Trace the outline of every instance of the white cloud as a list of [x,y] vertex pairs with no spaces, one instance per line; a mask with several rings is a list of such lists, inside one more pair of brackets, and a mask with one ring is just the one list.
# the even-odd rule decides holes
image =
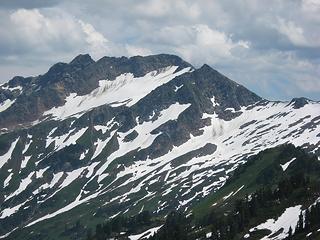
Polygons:
[[153,52],[149,49],[141,47],[139,47],[127,44],[125,47],[128,54],[128,56],[137,56],[137,55],[141,56],[145,56],[153,54],[151,53]]
[[[225,61],[227,58],[231,59],[235,57],[232,53],[232,49],[241,48],[248,49],[250,44],[246,41],[233,41],[230,36],[223,32],[211,28],[207,25],[203,24],[199,24],[189,27],[184,27],[186,34],[181,34],[183,37],[183,39],[188,39],[175,47],[174,50],[181,55],[186,59],[196,64],[206,63],[213,64],[220,61],[221,62]],[[177,28],[179,28],[181,32],[181,26]]]
[[302,0],[302,10],[308,13],[316,13],[318,16],[319,18],[320,5],[320,1],[318,0]]
[[278,23],[276,26],[277,30],[282,34],[288,38],[291,42],[293,44],[297,46],[306,46],[310,45],[310,44],[305,37],[303,29],[295,24],[295,23],[291,21],[287,21],[281,18],[280,17]]
[[12,21],[24,31],[24,34],[28,34],[30,29],[30,31],[39,31],[44,26],[42,25],[46,25],[46,21],[44,17],[37,9],[29,10],[23,9],[19,9],[11,14],[10,17]]
[[10,14],[10,19],[13,25],[14,31],[10,33],[13,34],[16,41],[22,44],[28,45],[28,47],[34,47],[34,51],[44,51],[59,50],[65,51],[65,46],[69,47],[75,44],[79,45],[82,37],[82,33],[79,28],[79,24],[71,17],[65,14],[53,15],[54,13],[50,16],[45,16],[37,9],[19,9]]
[[[0,10],[0,20],[8,27],[0,29],[0,52],[1,69],[0,68],[1,77],[0,81],[7,80],[16,75],[35,75],[40,74],[47,70],[50,66],[58,61],[69,61],[80,53],[89,53],[96,59],[106,55],[115,55],[126,54],[126,50],[111,42],[91,24],[79,19],[60,9],[51,8],[49,9],[18,9],[6,12]],[[9,71],[9,69],[17,69],[14,71]],[[21,68],[21,72],[17,70]]]
[[165,1],[154,0],[150,0],[146,2],[142,2],[141,4],[138,3],[135,8],[135,10],[146,16],[155,17],[161,17],[167,14],[170,10],[170,6],[169,2]]
[[175,7],[175,11],[179,11],[183,13],[184,13],[184,15],[188,16],[192,19],[196,19],[201,16],[202,11],[198,3],[192,1],[192,2],[188,4],[186,1],[180,0],[176,0],[174,1]]
[[134,13],[138,13],[142,16],[145,16],[150,18],[154,18],[167,17],[171,15],[177,16],[184,15],[188,16],[190,18],[195,19],[201,15],[201,9],[198,3],[192,1],[178,0],[148,0],[144,1],[135,2],[134,7]]
[[83,21],[79,20],[80,26],[81,24],[82,29],[86,36],[85,39],[89,46],[90,51],[89,51],[94,57],[98,58],[103,56],[110,52],[110,50],[107,44],[109,42],[101,33],[97,32],[95,28],[90,24],[88,23],[84,23]]
[[232,51],[237,48],[249,49],[250,43],[247,41],[242,40],[238,41],[233,41],[231,37],[225,33],[212,28],[205,24],[198,24],[194,25],[182,25],[166,26],[160,29],[156,29],[140,39],[141,43],[139,44],[147,44],[154,48],[161,49],[167,49],[169,52],[178,54],[187,60],[197,65],[205,63],[214,63],[219,60],[222,61],[223,58],[232,58]]
[[196,33],[196,44],[201,46],[205,46],[211,48],[212,48],[216,51],[221,53],[219,54],[226,56],[230,55],[230,51],[235,45],[229,37],[224,33],[210,28],[209,26],[205,25],[198,25],[193,27]]
[[[14,44],[19,46],[23,52],[22,54],[30,53],[34,56],[38,56],[42,58],[45,56],[52,58],[53,55],[61,59],[58,60],[71,59],[76,55],[80,53],[89,53],[95,58],[99,58],[106,55],[117,55],[126,54],[125,47],[120,44],[115,44],[110,41],[91,24],[75,17],[59,9],[47,9],[43,10],[35,9],[17,9],[9,15],[9,21],[12,26],[12,30],[5,34],[0,34],[7,38],[16,40]],[[14,58],[16,53],[13,51],[11,56],[9,57]]]

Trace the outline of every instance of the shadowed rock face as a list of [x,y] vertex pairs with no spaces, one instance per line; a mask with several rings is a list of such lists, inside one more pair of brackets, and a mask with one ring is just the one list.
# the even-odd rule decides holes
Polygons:
[[52,66],[46,74],[33,78],[28,78],[16,77],[11,80],[5,86],[13,87],[20,86],[23,90],[20,95],[15,95],[13,92],[0,89],[0,101],[2,102],[8,99],[15,100],[14,104],[8,109],[0,113],[0,128],[13,128],[18,124],[27,124],[38,119],[42,116],[43,112],[54,107],[63,105],[66,97],[71,93],[76,93],[79,95],[84,95],[89,93],[93,90],[98,87],[98,81],[104,79],[112,80],[124,73],[131,73],[137,77],[142,76],[152,71],[160,69],[169,66],[179,66],[179,69],[192,66],[178,57],[173,55],[162,54],[158,55],[143,57],[138,56],[129,58],[123,57],[119,58],[111,57],[103,57],[95,63],[88,54],[78,56],[68,64],[66,63],[58,63]]
[[297,109],[301,108],[307,104],[308,104],[308,103],[310,100],[306,98],[302,97],[298,98],[294,98],[290,101],[289,105],[291,105],[292,104],[295,109]]
[[[111,57],[104,57],[96,62],[88,55],[79,55],[69,63],[58,63],[52,66],[46,74],[33,78],[15,77],[6,85],[13,88],[20,86],[22,89],[21,94],[18,92],[0,89],[0,101],[5,101],[6,99],[15,100],[12,106],[6,110],[0,113],[0,127],[13,128],[18,124],[27,124],[40,118],[44,111],[64,104],[66,97],[71,93],[76,93],[79,95],[84,95],[89,93],[98,87],[99,80],[106,79],[112,80],[124,73],[131,73],[136,77],[140,77],[152,71],[160,69],[169,66],[179,66],[178,71],[184,68],[192,66],[176,56],[164,54],[144,57],[137,56],[129,58],[123,57],[119,58]],[[246,106],[260,100],[260,97],[217,72],[207,65],[205,65],[191,73],[184,74],[175,81],[186,86],[182,89],[181,101],[191,99],[203,110],[211,109],[211,103],[207,97],[216,96],[216,101],[222,103],[215,111],[225,119],[233,118],[234,114],[223,109],[231,107],[237,110],[242,106]],[[172,101],[173,99],[168,98],[168,93],[162,88],[163,101]]]

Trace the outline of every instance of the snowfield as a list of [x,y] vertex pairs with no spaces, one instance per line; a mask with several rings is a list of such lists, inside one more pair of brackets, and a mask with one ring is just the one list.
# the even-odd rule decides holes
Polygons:
[[128,73],[120,75],[114,80],[99,80],[99,87],[88,94],[83,96],[79,96],[75,93],[70,94],[66,99],[66,103],[62,106],[53,108],[45,112],[43,115],[51,115],[55,118],[62,119],[69,117],[76,114],[79,116],[83,113],[95,107],[107,104],[114,106],[119,106],[124,105],[131,106],[133,105],[149,93],[156,88],[168,82],[176,77],[192,70],[191,68],[186,68],[176,72],[179,66],[168,66],[170,67],[151,72],[142,77],[134,77],[132,73]]

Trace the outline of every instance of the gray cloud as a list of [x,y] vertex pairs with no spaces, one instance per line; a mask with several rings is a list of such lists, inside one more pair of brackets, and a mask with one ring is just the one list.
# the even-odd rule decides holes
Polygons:
[[36,8],[51,7],[56,5],[63,0],[22,0],[24,1],[18,0],[1,0],[0,7],[1,8],[13,9],[22,8],[29,9]]
[[46,70],[53,63],[59,61],[68,61],[79,53],[88,52],[96,58],[106,55],[122,56],[143,55],[165,52],[179,55],[196,66],[207,63],[266,98],[277,99],[286,99],[302,95],[319,100],[320,86],[319,82],[320,70],[320,2],[312,0],[292,0],[282,1],[272,0],[265,2],[256,0],[242,1],[225,0],[221,1],[203,0],[199,1],[183,0],[144,0],[138,1],[130,0],[118,1],[104,0],[78,1],[74,0],[64,1],[24,1],[23,5],[19,5],[20,1],[1,1],[0,19],[8,28],[0,30],[0,68],[1,80],[17,74],[36,74]]

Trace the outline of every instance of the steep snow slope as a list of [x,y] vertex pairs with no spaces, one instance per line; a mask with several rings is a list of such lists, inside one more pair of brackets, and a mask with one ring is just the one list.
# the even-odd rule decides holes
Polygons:
[[114,80],[100,80],[98,88],[94,90],[89,94],[83,96],[79,96],[75,93],[70,94],[66,99],[66,103],[62,106],[54,108],[45,112],[44,115],[51,115],[54,117],[61,119],[71,116],[78,113],[82,113],[96,107],[106,104],[113,106],[119,106],[124,105],[131,106],[156,88],[168,82],[174,78],[187,72],[191,71],[191,68],[185,68],[176,72],[179,66],[170,66],[163,69],[159,69],[158,71],[153,71],[142,77],[135,78],[132,73],[126,73],[119,76]]

